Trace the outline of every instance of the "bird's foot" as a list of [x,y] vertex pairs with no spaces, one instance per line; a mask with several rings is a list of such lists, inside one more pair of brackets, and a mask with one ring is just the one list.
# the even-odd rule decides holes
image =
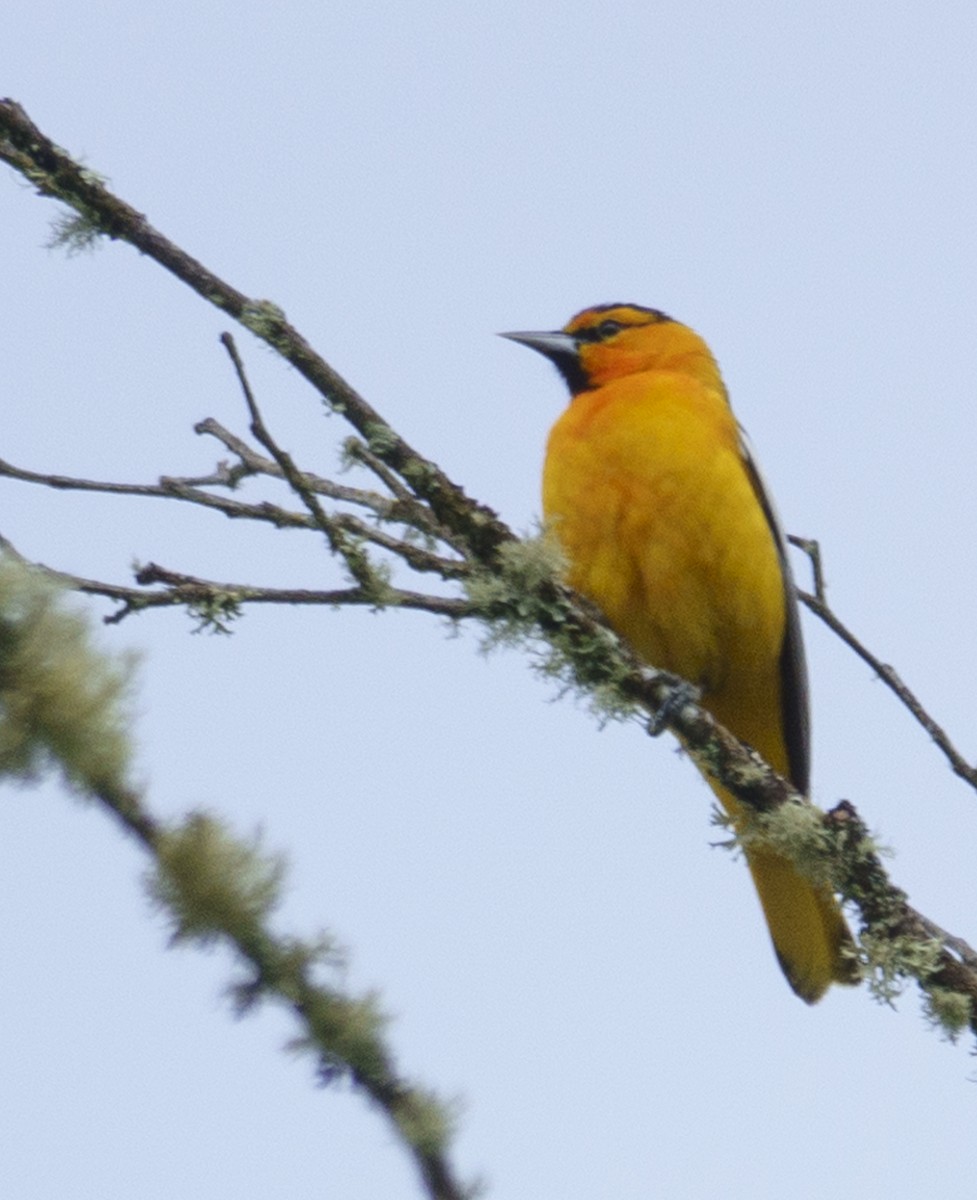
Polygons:
[[681,710],[688,703],[697,704],[701,698],[701,689],[683,679],[676,679],[670,686],[664,698],[648,718],[646,727],[649,735],[657,737],[667,728],[669,723]]

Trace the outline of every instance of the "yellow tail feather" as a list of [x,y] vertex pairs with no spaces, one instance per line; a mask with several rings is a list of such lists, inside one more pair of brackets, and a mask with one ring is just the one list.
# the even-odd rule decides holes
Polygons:
[[770,851],[751,849],[746,856],[766,919],[777,958],[794,992],[808,1003],[817,1002],[832,982],[855,984],[858,980],[858,970],[853,951],[853,942],[839,905],[831,893],[803,878],[787,859]]

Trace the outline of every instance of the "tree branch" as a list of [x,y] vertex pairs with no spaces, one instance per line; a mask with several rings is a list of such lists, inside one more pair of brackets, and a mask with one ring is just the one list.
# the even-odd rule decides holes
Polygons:
[[908,710],[943,753],[955,774],[977,791],[977,768],[969,763],[956,748],[945,731],[926,710],[914,693],[902,680],[892,666],[884,663],[868,649],[838,617],[827,603],[820,548],[816,541],[792,536],[788,539],[811,558],[815,589],[814,595],[798,590],[798,596],[802,603],[825,624],[868,665]]
[[[156,490],[127,494],[164,494],[251,519],[284,519],[321,532],[352,574],[353,587],[327,594],[342,603],[402,603],[458,616],[478,615],[490,627],[492,640],[528,641],[544,673],[587,694],[604,713],[641,718],[649,732],[671,729],[700,765],[756,813],[757,837],[770,838],[806,872],[836,888],[860,910],[866,967],[875,976],[877,995],[892,996],[904,978],[915,978],[948,1028],[977,1027],[977,969],[972,951],[909,907],[903,893],[889,880],[854,808],[844,806],[825,817],[697,705],[683,680],[644,667],[582,600],[559,582],[557,565],[545,541],[521,543],[491,510],[471,499],[434,464],[421,456],[309,346],[272,303],[247,299],[168,240],[42,134],[16,104],[0,101],[0,154],[44,193],[64,201],[94,230],[130,243],[269,344],[310,382],[330,407],[348,420],[360,436],[350,453],[390,491],[390,497],[339,495],[332,484],[301,470],[268,431],[231,338],[222,339],[235,364],[250,414],[252,432],[271,457],[265,460],[211,421],[197,428],[219,438],[243,464],[202,480],[164,480]],[[391,589],[363,549],[364,529],[343,524],[343,514],[325,511],[321,497],[363,505],[382,521],[392,519],[447,546],[460,556],[450,567],[463,581],[468,600],[450,602]],[[304,504],[305,515],[266,506],[235,506],[200,489],[205,486],[232,487],[247,474],[278,475]],[[232,607],[240,593],[256,603],[271,592],[218,584],[151,566],[141,578],[208,603],[227,596]],[[404,539],[383,547],[413,566]],[[852,645],[894,687],[895,673]],[[8,466],[7,473],[34,483],[46,481]],[[50,486],[74,486],[78,482],[52,476]],[[429,569],[438,570],[436,555],[425,560]],[[94,490],[128,490],[100,484]],[[824,593],[816,565],[816,586]],[[125,594],[123,604],[138,604]]]
[[428,503],[437,518],[448,530],[465,538],[478,561],[489,563],[512,534],[491,509],[468,498],[436,465],[420,456],[359,393],[319,356],[286,319],[283,312],[269,301],[249,299],[153,228],[142,214],[111,193],[91,171],[81,167],[34,124],[20,105],[9,99],[0,101],[0,158],[16,169],[42,194],[59,200],[73,209],[83,223],[110,238],[126,241],[175,276],[211,304],[223,310],[276,351],[310,383],[332,410],[342,414],[363,438],[373,455],[405,481],[410,492]]
[[[25,558],[7,537],[0,534],[0,551],[5,556],[37,571],[55,584],[84,594],[106,598],[121,606],[116,612],[105,618],[106,625],[118,624],[127,617],[152,608],[183,607],[200,622],[200,627],[226,633],[243,606],[253,604],[342,607],[378,607],[377,599],[372,593],[357,586],[326,590],[265,587],[256,585],[215,581],[170,570],[153,563],[138,568],[135,573],[136,582],[143,588],[156,584],[164,585],[161,590],[147,591],[78,576]],[[388,587],[382,606],[421,611],[456,621],[477,615],[474,606],[467,600]]]
[[289,1008],[303,1031],[295,1046],[313,1053],[324,1081],[341,1074],[385,1114],[401,1144],[413,1158],[430,1200],[469,1200],[472,1193],[457,1177],[446,1153],[452,1118],[447,1106],[400,1074],[383,1033],[384,1019],[371,997],[356,998],[320,978],[324,968],[336,968],[338,956],[328,936],[309,941],[275,933],[271,920],[280,898],[284,869],[281,859],[262,852],[256,840],[242,841],[212,816],[196,812],[175,823],[163,822],[151,812],[141,791],[131,783],[132,759],[125,702],[129,680],[125,666],[92,649],[85,621],[64,608],[50,582],[7,555],[0,565],[0,777],[28,781],[55,765],[77,793],[109,813],[144,848],[153,863],[149,892],[172,924],[174,941],[227,944],[247,974],[233,989],[241,1012],[267,999]]

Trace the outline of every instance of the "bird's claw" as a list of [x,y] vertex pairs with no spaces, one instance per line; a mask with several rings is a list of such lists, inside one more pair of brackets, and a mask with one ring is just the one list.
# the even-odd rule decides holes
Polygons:
[[699,702],[702,690],[685,680],[679,679],[669,686],[668,692],[655,710],[649,717],[647,723],[647,731],[651,736],[658,737],[668,726],[669,721],[677,715],[686,704]]

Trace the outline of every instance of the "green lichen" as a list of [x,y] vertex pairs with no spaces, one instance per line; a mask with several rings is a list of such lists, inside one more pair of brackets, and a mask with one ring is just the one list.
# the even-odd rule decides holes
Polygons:
[[366,426],[363,432],[368,449],[379,458],[383,459],[394,451],[399,443],[399,439],[393,430],[387,425],[383,423],[373,423]]
[[85,211],[70,211],[58,215],[52,222],[49,237],[45,244],[46,248],[54,250],[64,250],[69,257],[84,253],[94,252],[105,232],[96,218]]
[[907,981],[915,980],[923,983],[937,969],[942,949],[940,942],[935,939],[924,941],[886,928],[876,932],[867,929],[861,933],[859,940],[867,961],[866,979],[870,993],[881,1003],[889,1005],[904,991]]
[[356,554],[359,564],[362,569],[358,579],[359,586],[369,605],[375,610],[380,610],[397,604],[397,593],[392,583],[392,567],[387,563],[378,561],[358,547],[346,552]]
[[[426,490],[429,486],[437,481],[437,468],[425,460],[417,458],[411,458],[401,468],[401,474],[413,487]],[[380,450],[375,449],[376,442],[371,438],[370,445],[379,458],[383,456]]]
[[492,644],[508,644],[511,640],[520,641],[527,633],[536,631],[540,615],[558,623],[562,620],[560,605],[540,598],[540,591],[543,585],[557,581],[564,571],[564,558],[554,538],[543,536],[507,543],[500,548],[496,566],[491,570],[476,570],[464,583],[469,598],[490,625]]
[[187,604],[187,610],[197,622],[194,633],[208,632],[212,634],[230,635],[232,631],[230,627],[231,623],[243,615],[243,608],[240,594],[232,591],[216,591],[196,599],[190,600]]
[[268,918],[279,902],[285,867],[283,857],[263,852],[258,835],[246,841],[233,835],[216,817],[199,812],[188,815],[180,824],[159,835],[156,863],[146,882],[151,898],[172,920],[174,941],[193,939],[207,944],[223,934],[246,946],[252,942],[260,923]]
[[[832,889],[836,888],[835,869],[833,865],[834,841],[824,823],[824,814],[812,805],[799,800],[787,802],[766,813],[751,814],[738,832],[739,841],[746,850],[754,845],[773,850],[791,860],[802,874],[816,884]],[[758,783],[763,770],[758,766]]]
[[464,581],[465,591],[487,629],[481,645],[485,653],[500,647],[524,646],[532,656],[534,669],[543,677],[580,696],[602,721],[624,719],[635,714],[636,706],[620,686],[635,668],[613,631],[597,623],[588,632],[581,629],[578,622],[570,621],[571,602],[560,586],[565,561],[557,541],[546,532],[540,536],[504,544],[499,550],[494,570],[476,570]]
[[37,570],[9,559],[0,563],[0,775],[28,782],[53,766],[60,769],[70,785],[82,791],[123,790],[130,769],[129,706],[133,659],[112,657],[95,648],[87,620],[67,607],[62,592]]
[[413,1088],[396,1107],[393,1114],[398,1128],[407,1141],[425,1155],[439,1155],[445,1152],[454,1127],[454,1115],[442,1101],[431,1092]]
[[285,312],[272,302],[267,300],[249,301],[243,308],[239,319],[243,325],[260,338],[280,350],[285,345],[281,330],[286,321]]
[[931,1025],[935,1028],[949,1041],[953,1042],[970,1026],[973,1014],[972,1002],[969,996],[939,986],[929,986],[924,989],[924,1015]]

